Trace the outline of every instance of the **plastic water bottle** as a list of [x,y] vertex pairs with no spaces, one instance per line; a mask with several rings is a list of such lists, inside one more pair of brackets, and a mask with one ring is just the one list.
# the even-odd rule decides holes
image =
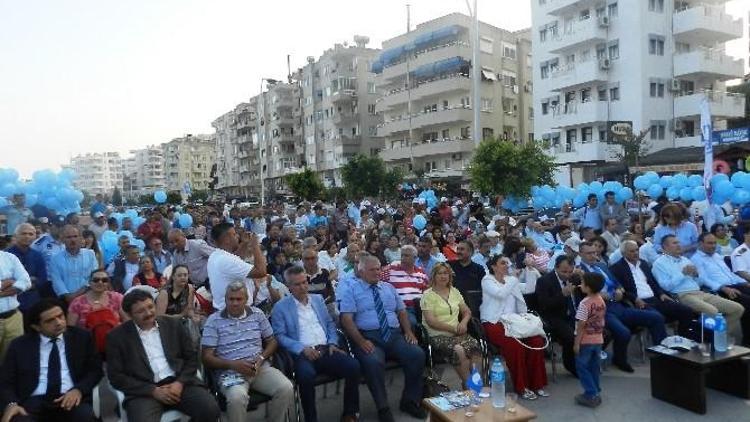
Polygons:
[[727,328],[726,321],[722,314],[718,313],[715,317],[714,338],[714,350],[717,352],[727,352]]
[[492,364],[490,373],[492,404],[494,408],[505,408],[505,374],[503,365],[499,357],[495,357]]

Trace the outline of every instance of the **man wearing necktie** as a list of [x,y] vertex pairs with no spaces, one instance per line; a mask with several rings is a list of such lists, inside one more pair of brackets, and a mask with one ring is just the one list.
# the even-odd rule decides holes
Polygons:
[[658,312],[652,309],[637,309],[625,302],[624,290],[621,285],[604,265],[596,260],[596,248],[591,242],[585,241],[580,246],[581,264],[577,270],[581,275],[587,272],[595,272],[601,274],[605,279],[605,287],[601,292],[602,297],[607,301],[607,309],[605,317],[605,328],[610,331],[614,340],[613,351],[613,364],[625,372],[635,372],[627,359],[627,350],[631,335],[631,330],[640,327],[646,327],[649,331],[654,344],[659,344],[666,336],[666,330],[664,324],[664,317]]
[[357,275],[350,278],[348,282],[340,284],[336,295],[338,299],[341,324],[353,344],[354,354],[359,361],[365,378],[378,410],[378,419],[382,422],[395,421],[394,417],[388,405],[385,383],[385,365],[386,359],[398,360],[403,369],[406,380],[400,403],[400,409],[414,417],[422,419],[426,418],[426,412],[420,406],[422,395],[422,378],[425,360],[424,352],[417,344],[417,340],[412,331],[404,304],[394,287],[389,283],[380,281],[380,263],[377,257],[370,255],[360,256]]
[[103,375],[101,363],[90,332],[74,327],[68,327],[62,307],[53,299],[43,299],[30,308],[27,315],[29,323],[33,331],[18,338],[11,343],[0,373],[0,405],[4,410],[1,421],[67,421],[74,422],[95,420],[91,402],[92,391]]

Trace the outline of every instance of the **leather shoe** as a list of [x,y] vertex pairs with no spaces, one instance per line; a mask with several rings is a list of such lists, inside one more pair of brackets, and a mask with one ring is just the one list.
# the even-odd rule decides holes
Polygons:
[[621,370],[627,373],[633,373],[634,369],[629,363],[625,362],[613,362],[614,367],[615,366]]
[[384,408],[379,410],[378,411],[378,418],[379,422],[395,422],[395,420],[390,408]]
[[411,401],[402,400],[400,404],[400,409],[401,411],[410,415],[415,418],[420,419],[425,419],[427,416],[427,412],[417,404]]
[[358,415],[354,414],[346,414],[348,415],[343,415],[340,420],[342,422],[355,422],[359,421]]

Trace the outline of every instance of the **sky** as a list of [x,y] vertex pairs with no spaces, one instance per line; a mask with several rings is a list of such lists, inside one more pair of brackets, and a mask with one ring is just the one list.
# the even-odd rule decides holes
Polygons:
[[[335,43],[352,42],[354,34],[370,36],[369,47],[380,48],[381,42],[406,31],[406,2],[410,3],[412,25],[454,12],[468,13],[465,0],[270,0],[87,0],[0,0],[0,168],[15,168],[26,178],[36,170],[46,168],[58,169],[73,156],[86,152],[127,151],[161,143],[186,134],[214,133],[210,122],[260,91],[260,78],[284,79],[287,73],[286,55],[291,55],[292,71],[303,65],[308,55],[318,57]],[[530,0],[479,0],[479,19],[510,31],[531,26]],[[727,10],[747,20],[750,0],[731,0]],[[744,38],[729,45],[730,54],[747,59],[747,21]]]

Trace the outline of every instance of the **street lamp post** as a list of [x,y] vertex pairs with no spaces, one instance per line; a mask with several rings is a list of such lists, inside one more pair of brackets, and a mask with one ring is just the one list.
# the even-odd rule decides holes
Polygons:
[[482,140],[481,127],[481,88],[480,90],[481,82],[480,45],[480,36],[477,4],[479,0],[473,0],[473,7],[469,4],[469,0],[465,0],[471,17],[473,18],[472,39],[472,92],[473,96],[472,100],[473,120],[473,133],[475,148],[478,147]]
[[278,80],[270,78],[261,78],[260,87],[260,94],[258,95],[258,99],[256,103],[256,136],[258,149],[259,167],[260,193],[260,203],[262,208],[265,204],[264,185],[264,178],[263,161],[261,139],[261,113],[264,113],[263,90],[263,83],[267,82],[272,85],[278,83]]

